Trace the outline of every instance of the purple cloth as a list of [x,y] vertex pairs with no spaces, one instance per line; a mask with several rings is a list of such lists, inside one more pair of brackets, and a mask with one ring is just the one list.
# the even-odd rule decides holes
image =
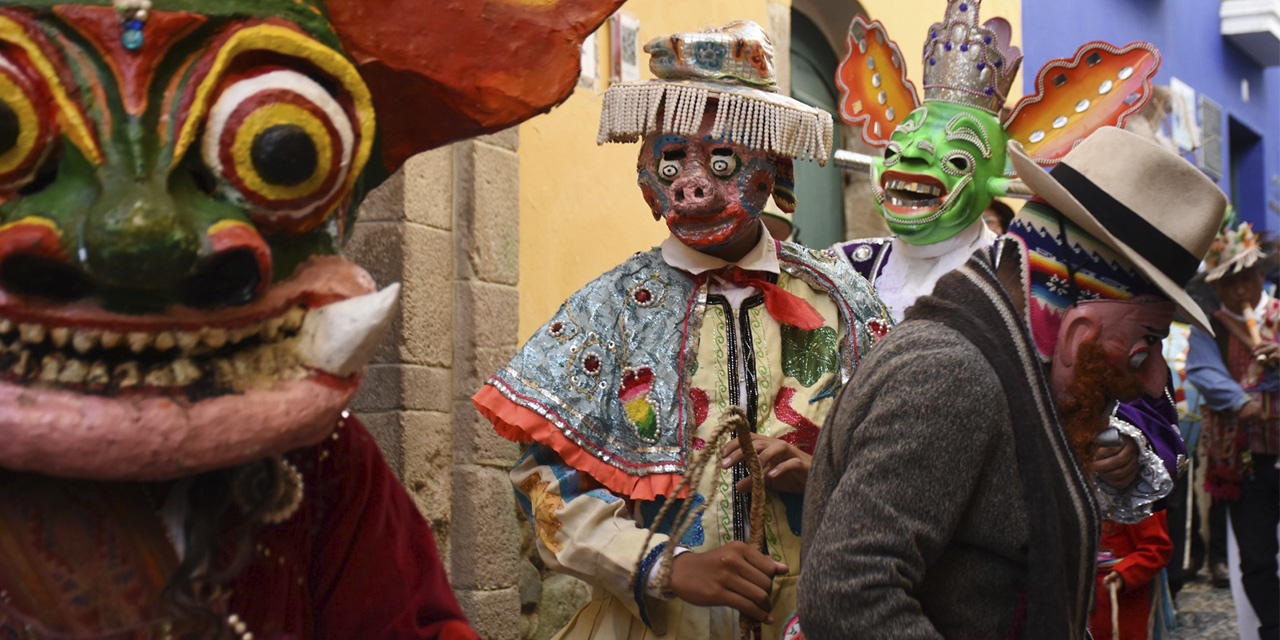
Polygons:
[[1153,451],[1161,460],[1175,482],[1179,476],[1178,463],[1179,457],[1187,455],[1187,449],[1178,429],[1178,416],[1176,408],[1169,400],[1168,396],[1157,398],[1145,396],[1137,400],[1119,405],[1117,412],[1118,417],[1140,429],[1147,438]]
[[883,270],[884,265],[892,249],[891,238],[871,238],[859,239],[837,244],[832,247],[845,257],[858,273],[873,284]]

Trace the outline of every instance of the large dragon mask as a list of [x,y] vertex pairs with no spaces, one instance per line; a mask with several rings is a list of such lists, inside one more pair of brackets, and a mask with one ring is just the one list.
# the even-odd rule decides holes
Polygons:
[[623,0],[434,0],[153,0],[0,2],[0,467],[95,479],[154,479],[181,476],[279,453],[323,439],[357,388],[363,365],[395,302],[395,290],[377,292],[368,273],[337,255],[363,194],[414,152],[511,125],[563,101],[577,80],[580,42]]
[[1051,60],[1036,75],[1036,92],[1022,99],[1003,123],[999,116],[1022,60],[1021,50],[1010,46],[1011,26],[1002,18],[979,22],[980,0],[949,0],[943,21],[931,25],[923,50],[924,103],[920,102],[914,85],[906,79],[906,69],[899,47],[889,39],[882,24],[856,16],[849,29],[847,55],[838,67],[837,82],[841,90],[840,117],[849,125],[860,127],[865,143],[885,150],[872,164],[871,179],[877,207],[892,231],[905,242],[918,245],[937,243],[950,238],[977,220],[995,196],[1006,195],[1013,174],[1005,152],[1008,141],[1022,143],[1031,157],[1043,165],[1053,165],[1079,141],[1102,126],[1120,126],[1126,117],[1140,109],[1150,95],[1150,80],[1160,65],[1158,51],[1149,43],[1137,42],[1118,48],[1102,41],[1082,45],[1073,58]]

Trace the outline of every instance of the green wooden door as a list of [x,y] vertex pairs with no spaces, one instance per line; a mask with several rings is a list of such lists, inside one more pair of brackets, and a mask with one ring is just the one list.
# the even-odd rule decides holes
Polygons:
[[[815,162],[797,161],[795,165],[796,191],[798,206],[794,218],[797,241],[814,248],[824,248],[844,239],[843,177],[840,171],[830,164],[822,168]],[[793,10],[791,38],[791,96],[796,99],[834,114],[838,113],[838,96],[834,83],[838,60],[825,38],[814,23],[801,13]],[[837,126],[833,148],[841,148],[841,133]]]

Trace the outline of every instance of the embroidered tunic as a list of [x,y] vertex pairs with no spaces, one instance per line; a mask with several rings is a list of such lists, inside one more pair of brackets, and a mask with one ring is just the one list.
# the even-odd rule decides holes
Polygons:
[[[868,285],[833,254],[777,242],[765,235],[752,253],[737,264],[808,302],[823,317],[823,326],[809,332],[778,323],[769,313],[758,290],[725,282],[714,267],[727,264],[701,254],[704,264],[688,265],[690,249],[671,239],[662,249],[638,254],[575,293],[505,368],[495,374],[473,400],[503,436],[533,445],[511,473],[520,501],[534,527],[536,544],[547,566],[580,577],[595,586],[593,599],[569,624],[561,637],[624,638],[736,638],[738,613],[727,607],[700,607],[660,598],[645,578],[628,587],[636,563],[647,577],[667,542],[673,516],[655,527],[653,520],[696,454],[714,446],[712,435],[729,405],[743,406],[754,430],[812,453],[820,426],[837,393],[873,341],[868,325],[888,327],[889,319]],[[734,482],[746,476],[745,465],[721,471],[718,452],[709,450],[709,468],[689,499],[709,507],[677,544],[702,552],[748,536],[749,496],[733,491]],[[778,623],[794,609],[798,576],[802,495],[769,491],[764,526],[768,554],[792,570],[776,579],[772,600]],[[644,541],[651,525],[657,532],[646,549]],[[778,629],[765,629],[765,637],[778,637]]]

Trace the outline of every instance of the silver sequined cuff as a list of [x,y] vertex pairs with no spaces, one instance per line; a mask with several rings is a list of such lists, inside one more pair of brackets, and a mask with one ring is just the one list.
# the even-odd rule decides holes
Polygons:
[[1110,426],[1115,427],[1120,433],[1133,439],[1139,448],[1139,477],[1128,487],[1123,490],[1117,489],[1105,482],[1097,481],[1097,496],[1103,517],[1124,524],[1135,524],[1151,516],[1156,502],[1168,495],[1172,491],[1174,483],[1163,463],[1150,447],[1144,434],[1135,426],[1113,415],[1110,420]]

